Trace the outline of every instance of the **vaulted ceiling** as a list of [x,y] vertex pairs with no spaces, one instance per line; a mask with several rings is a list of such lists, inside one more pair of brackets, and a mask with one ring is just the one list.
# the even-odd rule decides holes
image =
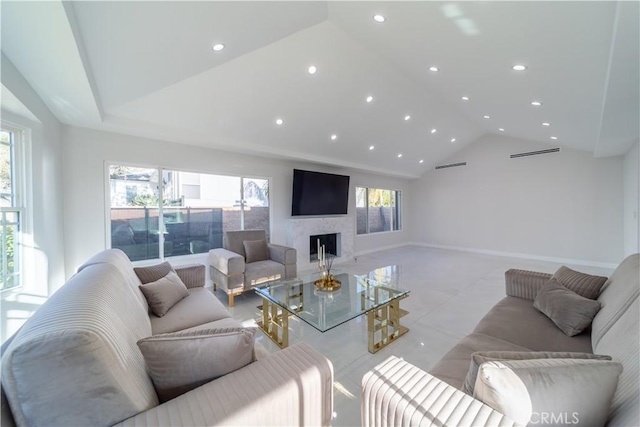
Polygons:
[[[195,145],[359,168],[402,177],[417,177],[456,151],[489,132],[593,152],[594,156],[622,155],[638,137],[640,109],[639,2],[310,2],[151,2],[22,2],[2,1],[2,50],[61,122]],[[526,66],[523,72],[511,68],[518,64]],[[224,44],[223,50],[213,51],[214,44]],[[374,20],[375,14],[384,17],[384,23]]]

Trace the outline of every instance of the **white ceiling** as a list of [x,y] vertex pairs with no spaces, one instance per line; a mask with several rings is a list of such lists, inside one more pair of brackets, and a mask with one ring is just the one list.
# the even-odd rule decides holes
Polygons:
[[[639,136],[639,2],[383,2],[12,2],[2,1],[2,50],[62,122],[197,145],[353,167],[404,177],[416,177],[486,133],[499,133],[555,145],[590,151],[596,156],[622,155]],[[510,69],[517,62],[529,67],[522,73]],[[219,41],[226,49],[215,53],[210,47]],[[386,16],[384,24],[372,20],[374,13]],[[306,73],[310,64],[319,67],[315,76]],[[539,108],[529,105],[535,99],[544,102]],[[375,97],[372,103],[364,102],[367,95]],[[276,118],[283,118],[284,125],[275,125]]]

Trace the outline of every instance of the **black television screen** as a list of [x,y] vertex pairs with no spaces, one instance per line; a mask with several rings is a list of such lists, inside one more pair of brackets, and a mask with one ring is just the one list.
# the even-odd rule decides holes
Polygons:
[[349,194],[349,176],[324,173],[294,169],[293,184],[292,211],[292,216],[313,215],[343,215],[347,214]]

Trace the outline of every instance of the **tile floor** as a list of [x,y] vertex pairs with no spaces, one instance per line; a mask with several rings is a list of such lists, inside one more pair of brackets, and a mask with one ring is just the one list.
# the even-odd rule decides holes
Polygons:
[[[426,371],[463,337],[471,332],[477,323],[497,301],[504,297],[504,272],[510,268],[515,268],[553,273],[561,264],[412,246],[358,256],[357,260],[335,266],[342,271],[360,274],[390,265],[397,265],[396,275],[392,278],[400,288],[411,290],[410,296],[401,303],[410,313],[401,320],[411,330],[405,336],[374,355],[367,351],[366,317],[362,316],[324,333],[318,331],[294,317],[290,318],[290,344],[303,341],[308,342],[332,361],[335,375],[334,390],[334,426],[360,426],[360,382],[364,374],[391,355],[401,357]],[[234,318],[253,325],[259,317],[258,307],[262,300],[252,292],[236,297],[235,306],[230,310]],[[259,331],[256,340],[269,352],[278,351],[278,347]],[[612,271],[606,269],[567,265],[582,272],[609,276]],[[219,290],[216,295],[226,304],[228,298]]]

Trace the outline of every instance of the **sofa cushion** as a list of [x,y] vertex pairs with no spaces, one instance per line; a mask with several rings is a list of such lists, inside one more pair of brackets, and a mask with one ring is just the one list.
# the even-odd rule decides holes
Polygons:
[[165,261],[165,262],[151,266],[143,267],[138,267],[134,268],[134,272],[140,280],[142,284],[154,282],[164,277],[171,272],[175,272],[174,268],[173,268],[169,262]]
[[600,302],[583,297],[566,288],[554,279],[550,279],[539,291],[534,302],[534,307],[551,319],[558,328],[568,336],[574,336],[580,333],[590,325],[595,315],[600,309]]
[[193,327],[224,318],[230,317],[230,313],[208,288],[191,288],[187,296],[171,308],[163,317],[159,317],[152,314],[149,315],[153,335],[158,334],[173,332]]
[[144,358],[135,343],[140,339],[151,334],[148,314],[137,301],[118,268],[111,264],[97,263],[86,266],[48,299],[24,324],[2,357],[2,385],[18,425],[112,425],[158,404],[158,399],[150,379],[145,370]]
[[270,260],[264,260],[245,265],[245,273],[244,286],[245,290],[248,290],[255,286],[271,281],[285,279],[285,269],[284,265]]
[[155,281],[140,285],[141,290],[145,296],[151,310],[156,316],[161,317],[165,315],[173,306],[188,295],[189,291],[182,281],[175,272],[171,271],[166,275]]
[[530,351],[530,349],[520,346],[498,338],[478,333],[472,333],[464,338],[457,344],[429,370],[430,374],[446,382],[454,387],[461,389],[465,380],[470,363],[471,355],[476,352],[483,351],[499,350],[506,351]]
[[623,367],[618,363],[610,361],[579,359],[537,359],[533,360],[501,361],[488,362],[481,364],[473,396],[522,425],[548,424],[551,416],[551,425],[603,426],[606,422],[609,408]]
[[499,338],[534,351],[549,351],[592,352],[589,330],[573,337],[568,337],[545,315],[533,307],[532,301],[514,297],[506,297],[495,305],[479,323],[474,331]]
[[565,266],[561,266],[553,275],[551,279],[557,280],[561,285],[586,298],[593,299],[597,298],[601,289],[607,280],[606,277],[591,275],[573,270]]
[[245,240],[243,243],[244,250],[246,255],[245,260],[246,263],[252,263],[258,261],[263,261],[269,259],[269,249],[266,240]]
[[254,360],[253,348],[255,329],[241,327],[221,328],[201,327],[165,334],[156,335],[139,340],[137,343],[145,358],[148,371],[161,402],[165,402],[216,378],[236,370],[250,363]]
[[486,362],[492,361],[513,360],[520,360],[543,359],[553,358],[558,359],[584,359],[611,360],[611,357],[606,355],[597,355],[589,353],[561,352],[525,352],[503,351],[487,351],[483,352],[472,353],[470,366],[463,386],[462,391],[472,396],[477,377],[479,366]]

